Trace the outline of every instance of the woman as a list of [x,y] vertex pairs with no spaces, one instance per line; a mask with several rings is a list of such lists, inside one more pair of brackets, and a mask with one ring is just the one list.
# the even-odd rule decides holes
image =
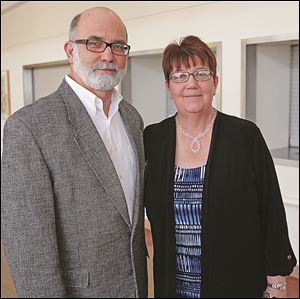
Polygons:
[[221,113],[212,107],[212,99],[218,84],[218,78],[216,72],[216,59],[208,46],[195,36],[188,36],[181,40],[180,44],[172,43],[165,49],[162,62],[168,93],[175,103],[178,113],[160,123],[148,126],[144,134],[146,158],[147,162],[146,171],[145,198],[147,214],[151,224],[154,248],[154,281],[155,297],[185,297],[189,298],[210,297],[261,297],[267,288],[266,296],[284,297],[286,293],[285,288],[285,276],[291,273],[296,262],[289,240],[284,208],[272,159],[259,129],[252,122]]

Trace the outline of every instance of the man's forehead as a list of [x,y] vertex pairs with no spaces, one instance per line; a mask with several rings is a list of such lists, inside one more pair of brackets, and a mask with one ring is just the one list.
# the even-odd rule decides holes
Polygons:
[[114,39],[119,40],[126,40],[126,33],[124,25],[121,21],[114,17],[110,18],[102,18],[98,16],[97,18],[87,18],[85,17],[80,20],[77,27],[77,32],[78,36],[86,38],[93,36],[97,36],[100,38],[106,38],[107,35]]

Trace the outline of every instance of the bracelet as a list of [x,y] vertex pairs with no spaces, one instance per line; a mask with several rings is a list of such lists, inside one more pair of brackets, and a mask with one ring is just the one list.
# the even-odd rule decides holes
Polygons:
[[268,282],[267,284],[268,288],[276,289],[282,291],[286,289],[286,282],[282,282],[277,284],[273,284]]
[[265,291],[263,294],[262,298],[276,298],[276,297],[271,295],[268,291]]

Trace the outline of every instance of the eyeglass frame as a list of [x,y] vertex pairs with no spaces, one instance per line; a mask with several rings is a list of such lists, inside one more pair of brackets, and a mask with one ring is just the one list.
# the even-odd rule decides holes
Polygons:
[[[83,39],[71,40],[69,41],[78,44],[85,44],[88,51],[95,53],[102,53],[107,49],[105,48],[110,47],[112,52],[112,54],[119,56],[127,56],[129,53],[130,49],[130,45],[123,43],[117,43],[115,42],[111,43],[101,40],[91,39],[92,38],[88,39]],[[88,46],[88,42],[90,41],[101,42],[105,44],[106,45],[103,51],[94,51],[89,49]],[[128,50],[126,54],[118,54],[114,53],[113,47],[112,46],[114,45],[120,45],[127,46],[128,48]]]
[[[186,83],[189,79],[191,75],[192,75],[194,79],[198,82],[204,82],[209,80],[214,76],[214,72],[212,70],[206,69],[199,69],[193,72],[188,72],[178,71],[174,72],[169,75],[169,80],[171,80],[175,83]],[[200,80],[196,79],[194,74],[200,71],[208,71],[210,73],[210,77],[208,79],[204,80]],[[173,75],[177,73],[181,73],[188,74],[188,76],[186,80],[181,82],[179,82],[173,81],[172,76]]]

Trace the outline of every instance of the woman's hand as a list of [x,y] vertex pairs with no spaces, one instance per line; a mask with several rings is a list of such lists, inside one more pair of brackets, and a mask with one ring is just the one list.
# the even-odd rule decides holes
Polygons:
[[267,277],[268,284],[267,291],[271,296],[271,297],[282,298],[287,298],[286,279],[286,277],[284,276],[267,276]]

